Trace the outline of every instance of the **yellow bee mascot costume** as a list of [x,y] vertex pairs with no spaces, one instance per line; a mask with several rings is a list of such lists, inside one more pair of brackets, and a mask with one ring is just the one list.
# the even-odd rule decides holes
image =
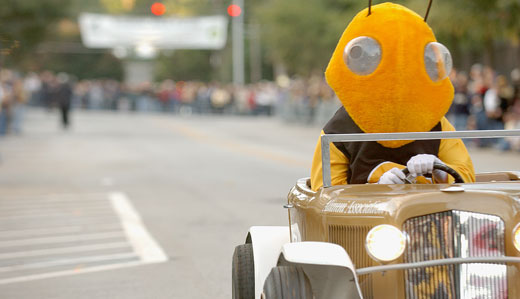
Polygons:
[[[447,131],[454,131],[453,127],[444,116],[450,107],[455,92],[448,77],[452,64],[450,53],[442,44],[438,43],[431,29],[419,15],[403,6],[391,3],[384,3],[367,8],[356,15],[344,32],[333,54],[325,73],[327,82],[335,92],[343,105],[323,129],[322,134],[373,133]],[[433,169],[434,162],[443,163],[457,171],[466,182],[474,182],[474,169],[467,150],[460,139],[450,140],[403,141],[336,143],[331,147],[331,167],[332,185],[373,183],[390,184],[404,183],[405,175],[401,170],[407,166],[411,175],[418,177],[418,182],[428,182],[423,176],[430,173],[434,182],[444,183],[452,180],[446,173]],[[322,185],[321,145],[319,140],[314,155],[311,173],[311,185],[313,190],[318,190]]]

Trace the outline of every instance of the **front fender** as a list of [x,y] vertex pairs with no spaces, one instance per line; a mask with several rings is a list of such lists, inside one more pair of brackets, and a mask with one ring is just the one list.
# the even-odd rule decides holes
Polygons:
[[320,242],[296,242],[283,245],[279,265],[290,265],[301,266],[308,277],[310,281],[316,299],[327,298],[363,299],[353,263],[344,249],[340,246],[332,243]]
[[290,234],[288,226],[254,226],[249,229],[249,234],[246,242],[252,243],[254,260],[255,280],[255,298],[260,298],[265,281],[272,268],[276,266],[283,245],[290,242]]

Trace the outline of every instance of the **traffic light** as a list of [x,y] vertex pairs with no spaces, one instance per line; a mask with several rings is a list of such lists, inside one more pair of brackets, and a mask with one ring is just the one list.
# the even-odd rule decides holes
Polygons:
[[241,7],[240,6],[235,4],[232,4],[228,6],[227,11],[229,16],[233,17],[237,17],[241,15],[242,11]]
[[151,11],[154,15],[159,16],[163,15],[166,11],[166,9],[165,5],[159,2],[156,2],[152,4],[150,10],[151,8]]

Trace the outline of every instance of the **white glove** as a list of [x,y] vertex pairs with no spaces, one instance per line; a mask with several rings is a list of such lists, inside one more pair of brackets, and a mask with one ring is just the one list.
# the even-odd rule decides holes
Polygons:
[[433,172],[433,175],[436,181],[441,182],[447,182],[447,175],[445,172],[438,170],[433,171],[433,166],[435,162],[439,163],[444,164],[439,158],[433,155],[427,154],[420,154],[411,158],[407,163],[407,167],[411,175],[415,176],[415,177],[427,174]]
[[378,182],[378,184],[404,184],[404,181],[406,177],[405,175],[400,169],[396,168],[392,168],[381,176]]

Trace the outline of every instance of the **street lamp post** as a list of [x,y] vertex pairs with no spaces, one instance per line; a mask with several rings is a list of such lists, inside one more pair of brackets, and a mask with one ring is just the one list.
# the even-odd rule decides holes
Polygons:
[[233,65],[233,84],[240,86],[244,85],[245,81],[244,68],[244,25],[243,0],[233,0],[233,4],[239,7],[242,11],[237,16],[233,16],[232,21],[232,43]]

